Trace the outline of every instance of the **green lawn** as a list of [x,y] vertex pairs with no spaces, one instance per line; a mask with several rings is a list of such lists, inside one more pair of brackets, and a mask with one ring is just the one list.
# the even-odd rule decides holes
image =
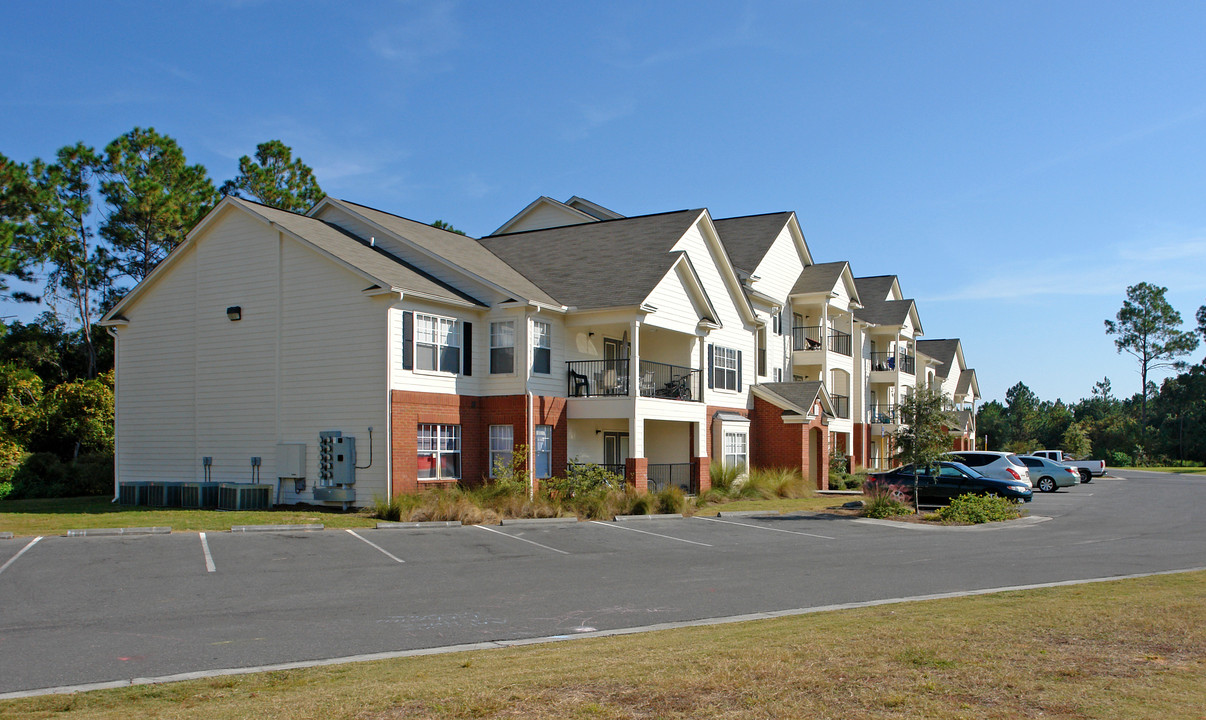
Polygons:
[[200,718],[204,720],[298,718],[377,720],[402,719],[721,718],[957,718],[999,720],[1019,718],[1161,720],[1202,717],[1206,702],[1206,572],[847,610],[778,619],[464,653],[418,657],[0,702],[0,716],[14,720],[49,718]]
[[0,531],[9,531],[18,536],[41,535],[61,535],[72,529],[167,526],[176,531],[222,531],[236,525],[290,524],[307,524],[320,523],[333,528],[373,527],[376,522],[366,511],[343,513],[312,507],[300,509],[291,506],[278,510],[256,511],[224,511],[121,506],[112,502],[109,496],[59,499],[12,500],[0,501]]
[[[1206,467],[1162,467],[1150,467],[1130,468],[1131,469],[1160,472],[1195,475],[1206,475]],[[1124,470],[1129,468],[1119,468]]]

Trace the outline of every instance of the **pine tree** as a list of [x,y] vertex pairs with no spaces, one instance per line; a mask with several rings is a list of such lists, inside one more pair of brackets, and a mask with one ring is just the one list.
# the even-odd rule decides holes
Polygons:
[[221,186],[222,195],[248,198],[269,206],[292,212],[303,213],[325,196],[315,178],[312,170],[299,159],[293,159],[291,149],[279,140],[271,140],[257,145],[254,161],[246,155],[239,159],[239,174]]

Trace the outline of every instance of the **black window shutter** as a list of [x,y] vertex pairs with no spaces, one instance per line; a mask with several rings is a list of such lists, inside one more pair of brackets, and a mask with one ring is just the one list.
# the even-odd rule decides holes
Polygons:
[[737,385],[736,389],[739,393],[742,389],[742,351],[738,350],[737,353]]
[[462,372],[464,376],[472,376],[472,323],[468,322],[463,322],[463,334],[462,338],[463,350],[463,365]]
[[413,354],[414,350],[413,342],[414,336],[414,313],[410,311],[403,312],[403,336],[402,367],[406,370],[412,370],[414,362]]
[[714,388],[714,360],[713,345],[708,343],[706,351],[707,357],[708,378],[707,385],[709,389]]

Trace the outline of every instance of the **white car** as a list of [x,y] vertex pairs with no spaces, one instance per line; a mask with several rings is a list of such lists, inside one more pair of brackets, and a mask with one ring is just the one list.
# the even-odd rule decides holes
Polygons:
[[1074,486],[1080,483],[1080,474],[1079,470],[1062,463],[1056,462],[1044,457],[1024,455],[1018,458],[1029,468],[1034,487],[1043,492],[1053,492],[1059,488]]
[[1032,487],[1029,470],[1016,454],[996,451],[955,451],[944,454],[950,459],[964,464],[989,477],[1007,480],[1019,480]]

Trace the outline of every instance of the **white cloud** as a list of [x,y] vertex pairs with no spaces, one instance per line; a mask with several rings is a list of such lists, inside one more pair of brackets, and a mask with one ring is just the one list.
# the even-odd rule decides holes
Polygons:
[[[455,17],[456,3],[444,0],[426,7],[421,14],[414,14],[404,22],[380,29],[370,37],[369,46],[380,58],[396,63],[412,71],[427,65],[432,61],[447,54],[458,47],[463,33]],[[406,4],[407,11],[414,6]]]

